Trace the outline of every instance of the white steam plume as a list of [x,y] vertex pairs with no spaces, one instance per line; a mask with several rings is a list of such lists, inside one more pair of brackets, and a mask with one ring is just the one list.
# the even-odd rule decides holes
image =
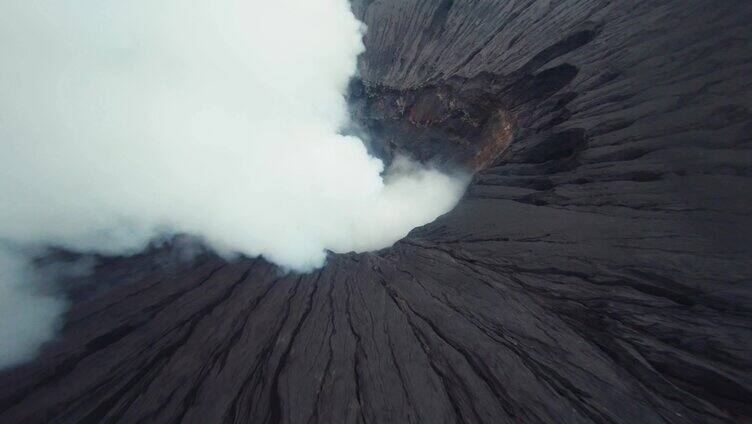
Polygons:
[[41,344],[53,336],[57,328],[58,318],[65,310],[65,302],[61,299],[44,292],[41,281],[25,257],[0,244],[0,368],[15,364],[34,355]]
[[[297,271],[322,266],[328,249],[337,252],[372,250],[389,246],[417,226],[430,222],[453,207],[463,192],[465,180],[402,160],[383,177],[383,162],[369,155],[360,139],[338,134],[349,116],[343,95],[362,49],[362,25],[353,17],[347,0],[128,0],[1,0],[0,9],[0,238],[24,245],[56,244],[74,249],[114,252],[141,248],[160,229],[200,235],[219,251],[259,255]],[[3,297],[20,302],[36,302],[13,288],[19,284],[2,284]],[[41,334],[30,328],[28,340],[37,340]],[[6,314],[13,300],[0,304]],[[44,320],[59,314],[44,311]]]

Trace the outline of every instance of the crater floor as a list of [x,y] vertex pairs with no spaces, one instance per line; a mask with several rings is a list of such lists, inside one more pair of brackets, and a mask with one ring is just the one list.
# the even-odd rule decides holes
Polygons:
[[386,250],[369,254],[332,256],[326,267],[308,275],[285,274],[261,259],[242,259],[229,263],[208,253],[167,268],[142,258],[122,259],[98,267],[102,276],[132,268],[134,277],[104,292],[76,298],[61,334],[33,363],[0,373],[0,423],[72,423],[76,422],[391,423],[615,422],[628,423],[749,422],[752,418],[752,199],[752,3],[708,0],[615,2],[603,0],[531,1],[354,0],[353,10],[369,26],[353,108],[357,119],[384,142],[380,149],[470,165],[478,171],[459,207]]

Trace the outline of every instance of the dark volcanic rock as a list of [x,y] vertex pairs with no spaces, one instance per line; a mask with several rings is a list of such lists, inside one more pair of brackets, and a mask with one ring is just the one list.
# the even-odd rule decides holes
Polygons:
[[244,259],[229,263],[205,254],[176,269],[156,268],[154,273],[73,305],[62,334],[35,362],[0,374],[0,422],[74,422],[401,423],[602,422],[647,423],[749,422],[752,417],[752,196],[750,190],[752,171],[752,3],[737,1],[563,1],[359,0],[353,8],[368,23],[361,89],[353,109],[365,127],[392,141],[382,149],[472,164],[479,170],[457,209],[417,231],[390,249],[373,254],[332,256],[326,267],[309,275],[286,275],[262,260]]

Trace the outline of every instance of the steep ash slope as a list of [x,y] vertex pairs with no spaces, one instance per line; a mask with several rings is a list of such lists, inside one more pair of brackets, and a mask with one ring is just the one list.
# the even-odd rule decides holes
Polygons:
[[259,258],[227,262],[207,254],[177,269],[156,267],[153,274],[74,304],[62,335],[34,363],[0,374],[0,422],[322,422],[490,423],[511,422],[746,422],[752,419],[752,254],[747,247],[752,234],[750,179],[752,175],[752,3],[707,1],[485,1],[381,0],[355,2],[354,9],[369,26],[359,82],[353,91],[354,113],[367,129],[386,141],[381,150],[469,164],[479,170],[458,208],[437,221],[419,229],[392,248],[375,254],[333,256],[326,267],[309,275],[285,274]]

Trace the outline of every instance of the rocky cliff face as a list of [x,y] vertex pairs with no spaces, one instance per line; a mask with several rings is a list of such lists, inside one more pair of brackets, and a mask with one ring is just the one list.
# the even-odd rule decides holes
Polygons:
[[178,266],[161,267],[73,305],[59,341],[50,344],[35,362],[0,374],[0,422],[148,422],[327,423],[676,422],[749,422],[752,418],[752,216],[752,77],[752,3],[703,0],[618,2],[593,0],[542,1],[358,0],[352,5],[368,26],[360,81],[352,89],[354,115],[381,143],[381,151],[468,165],[479,170],[457,209],[381,253],[331,256],[328,266],[309,275],[284,274],[259,258],[227,262],[206,253]]

